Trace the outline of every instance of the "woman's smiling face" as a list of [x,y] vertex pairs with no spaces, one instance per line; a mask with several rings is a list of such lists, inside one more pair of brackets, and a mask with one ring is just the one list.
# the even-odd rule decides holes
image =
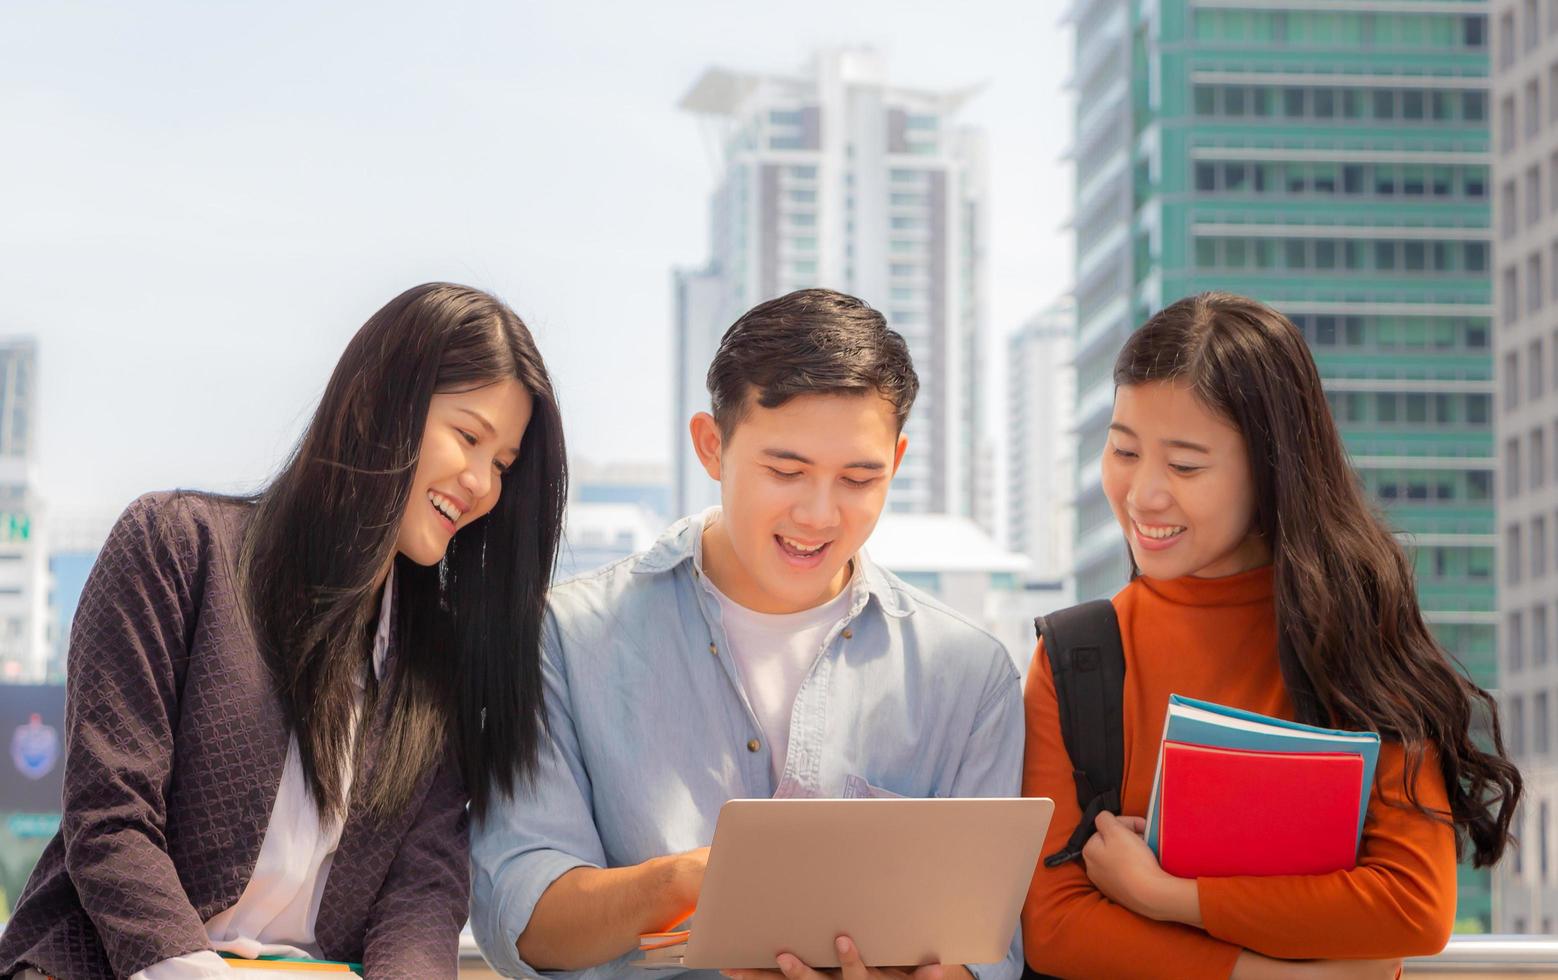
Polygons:
[[1206,407],[1188,387],[1168,381],[1119,386],[1102,463],[1102,487],[1143,575],[1159,579],[1226,576],[1267,564],[1271,559],[1268,542],[1255,531],[1256,504],[1245,439],[1230,421]]
[[430,403],[411,494],[397,535],[397,551],[418,564],[433,565],[441,560],[454,533],[490,512],[501,494],[503,472],[513,465],[532,412],[532,398],[516,379],[510,378],[477,388],[433,395]]

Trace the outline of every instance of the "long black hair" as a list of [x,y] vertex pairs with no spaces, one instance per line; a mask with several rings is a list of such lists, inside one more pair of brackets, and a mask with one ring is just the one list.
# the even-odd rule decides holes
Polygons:
[[[555,563],[566,503],[566,459],[560,415],[549,375],[526,325],[506,305],[481,290],[431,282],[405,291],[369,318],[349,343],[299,444],[279,474],[255,497],[239,560],[243,594],[289,730],[297,740],[305,778],[321,815],[344,813],[343,774],[352,763],[350,730],[357,683],[367,669],[383,571],[394,561],[398,636],[381,686],[371,682],[366,718],[380,696],[391,698],[385,738],[366,797],[370,810],[382,815],[400,812],[452,743],[478,817],[498,792],[510,792],[535,766],[544,723],[539,644],[546,592]],[[406,511],[432,395],[469,390],[514,378],[532,398],[532,415],[493,511],[457,532],[437,566],[423,567],[395,553],[398,528]]]
[[[1417,599],[1411,563],[1386,524],[1371,507],[1353,471],[1325,399],[1318,370],[1300,332],[1282,314],[1254,300],[1225,293],[1206,293],[1181,300],[1160,311],[1129,339],[1116,362],[1113,379],[1117,386],[1167,381],[1187,385],[1202,404],[1229,420],[1241,432],[1247,447],[1256,504],[1256,528],[1272,547],[1279,665],[1299,722],[1374,731],[1406,747],[1406,801],[1422,810],[1414,789],[1427,744],[1437,748],[1459,851],[1469,839],[1477,867],[1496,863],[1510,839],[1510,823],[1522,791],[1521,775],[1505,754],[1495,700],[1458,670],[1425,623]],[[1493,751],[1485,751],[1473,737],[1477,726],[1486,725]]]

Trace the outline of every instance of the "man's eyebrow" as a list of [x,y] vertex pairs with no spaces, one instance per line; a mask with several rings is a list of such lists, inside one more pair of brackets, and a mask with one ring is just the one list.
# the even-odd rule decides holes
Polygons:
[[[800,454],[790,450],[771,448],[763,450],[762,455],[775,459],[795,462],[805,465],[814,465],[814,461]],[[844,465],[844,469],[862,469],[876,471],[882,471],[886,469],[885,463],[872,460],[851,462]]]
[[[1181,448],[1210,455],[1211,451],[1207,446],[1184,440],[1164,440],[1164,445],[1175,448]],[[1118,422],[1110,423],[1109,429],[1120,432],[1134,438],[1138,437],[1136,433],[1128,427]]]

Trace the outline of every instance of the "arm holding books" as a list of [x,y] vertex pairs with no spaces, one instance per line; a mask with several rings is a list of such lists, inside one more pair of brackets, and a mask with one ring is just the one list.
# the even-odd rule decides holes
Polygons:
[[[1404,747],[1388,743],[1381,746],[1375,797],[1370,804],[1356,868],[1317,876],[1202,878],[1197,883],[1199,910],[1209,934],[1272,956],[1312,955],[1316,937],[1324,937],[1326,955],[1341,957],[1381,957],[1427,955],[1439,952],[1447,942],[1454,922],[1456,861],[1453,829],[1405,803]],[[1415,784],[1419,801],[1432,811],[1446,812],[1448,805],[1437,753],[1426,748]]]
[[[1028,963],[1041,973],[1107,978],[1178,978],[1188,976],[1230,976],[1241,948],[1186,925],[1150,919],[1104,896],[1077,861],[1054,868],[1038,865],[1022,915],[1023,940]],[[1029,667],[1026,695],[1027,737],[1022,788],[1024,795],[1053,797],[1056,806],[1043,851],[1046,856],[1060,850],[1081,816],[1072,775],[1073,766],[1061,734],[1054,683],[1042,644]]]

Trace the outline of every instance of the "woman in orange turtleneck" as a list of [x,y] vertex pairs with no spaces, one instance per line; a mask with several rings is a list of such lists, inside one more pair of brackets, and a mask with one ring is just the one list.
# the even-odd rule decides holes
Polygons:
[[[1421,619],[1408,558],[1365,499],[1329,413],[1317,371],[1302,336],[1284,316],[1254,301],[1225,294],[1202,294],[1167,307],[1130,338],[1115,365],[1116,399],[1102,466],[1102,489],[1128,541],[1136,575],[1114,599],[1125,651],[1123,815],[1101,814],[1080,861],[1036,870],[1021,921],[1027,960],[1038,973],[1067,977],[1390,977],[1404,956],[1437,953],[1449,937],[1456,905],[1456,855],[1467,840],[1480,867],[1500,858],[1521,787],[1519,773],[1503,756],[1494,701],[1459,674]],[[1355,869],[1316,876],[1177,879],[1162,870],[1142,837],[1167,702],[1171,692],[1329,727],[1379,731],[1384,744]],[[1024,793],[1057,801],[1044,853],[1059,851],[1081,817],[1047,657],[1040,649],[1028,673]],[[1485,753],[1472,741],[1473,720],[1481,714],[1491,723],[1495,753]]]

